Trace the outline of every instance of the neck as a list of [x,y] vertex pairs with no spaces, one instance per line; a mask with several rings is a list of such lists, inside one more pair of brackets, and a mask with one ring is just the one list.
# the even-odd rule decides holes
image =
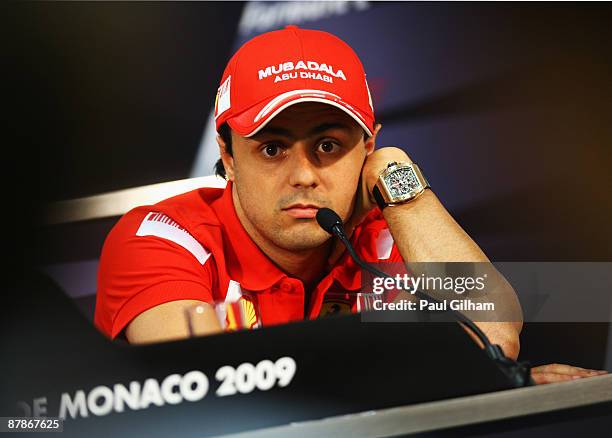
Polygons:
[[279,247],[271,241],[263,236],[251,223],[245,215],[242,209],[235,190],[233,190],[233,196],[234,206],[239,220],[247,233],[263,253],[269,258],[284,272],[289,275],[302,281],[306,290],[310,290],[323,276],[326,268],[328,259],[331,254],[331,239],[324,244],[315,248],[304,250],[291,250]]

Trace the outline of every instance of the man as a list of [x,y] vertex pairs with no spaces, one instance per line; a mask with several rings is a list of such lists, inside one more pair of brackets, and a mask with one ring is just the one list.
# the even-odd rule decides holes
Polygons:
[[[380,124],[375,124],[372,103],[361,61],[347,44],[331,34],[291,27],[261,35],[244,44],[227,64],[217,95],[215,116],[221,159],[216,168],[228,181],[226,189],[201,189],[127,212],[109,234],[101,256],[95,323],[108,337],[124,336],[131,343],[144,343],[188,337],[188,310],[198,303],[202,311],[191,324],[200,334],[222,330],[213,309],[215,302],[241,302],[247,311],[247,326],[276,324],[324,315],[328,298],[360,290],[360,269],[336,241],[318,226],[314,214],[323,206],[338,212],[360,256],[370,262],[435,262],[439,261],[488,262],[487,257],[446,211],[408,155],[401,149],[389,147],[375,150]],[[518,357],[521,322],[479,323],[492,342],[499,344],[509,357]],[[411,186],[419,189],[395,200],[381,176],[382,172],[393,173],[395,189]],[[336,299],[335,308],[355,309],[354,294],[346,295],[346,301]],[[519,309],[514,293],[504,304]]]

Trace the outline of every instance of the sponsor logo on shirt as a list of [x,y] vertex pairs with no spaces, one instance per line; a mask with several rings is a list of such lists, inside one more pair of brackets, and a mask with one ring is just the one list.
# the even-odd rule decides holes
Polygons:
[[149,212],[145,217],[136,233],[137,236],[156,236],[173,242],[179,245],[191,253],[198,261],[203,266],[211,254],[184,228],[171,218],[164,214],[159,212]]
[[246,296],[242,296],[235,302],[226,304],[227,309],[225,322],[226,324],[225,330],[229,331],[234,331],[242,329],[252,329],[259,326],[255,306],[251,298]]
[[353,304],[355,303],[355,296],[353,292],[348,292],[338,284],[333,283],[325,293],[319,314],[319,318],[324,317],[352,313]]
[[336,299],[327,300],[322,303],[321,310],[318,317],[324,317],[343,314],[348,314],[352,313],[351,310],[352,307],[350,302]]
[[225,330],[230,331],[235,331],[241,329],[251,329],[260,327],[260,323],[255,304],[252,298],[248,295],[243,294],[240,284],[234,280],[230,280],[224,303],[217,305],[216,308],[219,320],[222,321]]

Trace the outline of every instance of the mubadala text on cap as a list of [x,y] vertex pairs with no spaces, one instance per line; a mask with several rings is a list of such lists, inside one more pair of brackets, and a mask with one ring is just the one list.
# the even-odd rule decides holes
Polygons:
[[306,61],[300,60],[295,63],[290,61],[267,67],[258,71],[258,76],[259,80],[266,78],[272,75],[278,75],[282,73],[291,72],[295,70],[306,70],[319,73],[322,72],[340,79],[346,80],[346,76],[340,68],[336,72],[331,64],[319,63],[315,61]]

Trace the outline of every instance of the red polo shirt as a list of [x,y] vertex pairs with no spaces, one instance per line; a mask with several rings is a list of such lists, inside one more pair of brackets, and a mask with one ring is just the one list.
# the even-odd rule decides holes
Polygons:
[[[325,314],[354,308],[354,297],[344,293],[358,291],[361,286],[361,271],[346,252],[321,280],[307,301],[302,282],[285,274],[260,250],[245,231],[236,214],[232,199],[230,182],[225,189],[203,188],[164,200],[154,205],[137,207],[123,216],[107,236],[100,259],[95,317],[96,326],[109,337],[116,338],[134,317],[151,308],[169,301],[191,299],[210,303],[231,302],[247,299],[251,304],[251,325],[271,325],[309,318],[313,319]],[[351,239],[359,255],[365,260],[371,262],[385,261],[398,262],[402,260],[380,211],[376,208],[355,231]],[[305,312],[305,300],[309,304]]]

